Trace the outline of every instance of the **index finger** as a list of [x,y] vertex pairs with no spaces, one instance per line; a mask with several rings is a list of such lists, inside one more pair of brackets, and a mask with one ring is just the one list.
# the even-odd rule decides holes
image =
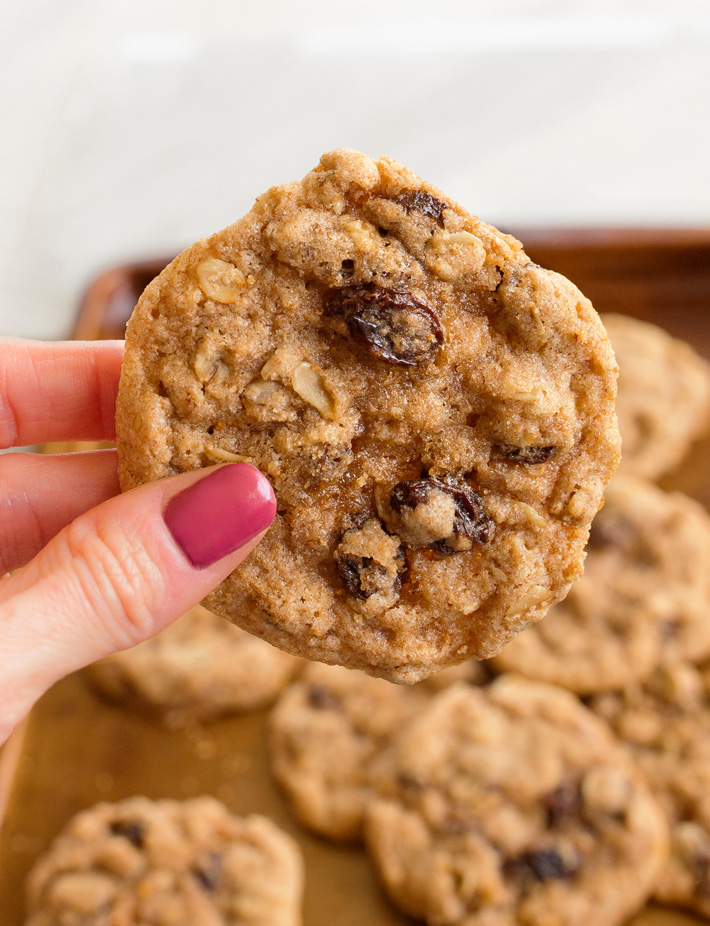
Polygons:
[[0,449],[53,441],[94,440],[113,440],[115,436],[115,405],[123,353],[123,341],[69,342],[50,343],[15,339],[0,339]]

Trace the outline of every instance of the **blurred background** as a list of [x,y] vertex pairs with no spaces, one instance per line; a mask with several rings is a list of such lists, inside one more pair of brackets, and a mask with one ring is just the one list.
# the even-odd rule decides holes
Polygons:
[[543,226],[700,226],[710,224],[710,119],[710,4],[705,0],[596,0],[511,0],[506,3],[361,0],[347,4],[314,0],[247,3],[240,0],[29,0],[4,2],[0,51],[2,148],[0,238],[0,334],[42,338],[68,337],[84,287],[104,267],[135,258],[168,255],[235,220],[268,185],[302,177],[325,149],[347,145],[398,158],[490,222],[512,230]]

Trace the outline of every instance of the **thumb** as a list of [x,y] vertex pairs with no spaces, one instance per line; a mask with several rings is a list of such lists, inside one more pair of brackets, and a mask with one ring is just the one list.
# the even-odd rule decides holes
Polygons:
[[199,470],[139,487],[109,500],[76,519],[60,533],[24,569],[0,582],[0,742],[41,693],[59,678],[114,651],[126,648],[155,634],[205,596],[245,558],[272,522],[277,507],[269,481],[256,469],[243,463]]

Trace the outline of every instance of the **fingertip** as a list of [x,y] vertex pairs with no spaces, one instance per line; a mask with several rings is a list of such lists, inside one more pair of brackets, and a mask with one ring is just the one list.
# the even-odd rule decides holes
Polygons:
[[163,518],[174,540],[193,568],[203,569],[232,554],[269,528],[276,514],[276,499],[268,478],[254,466],[242,463],[222,465],[171,498],[165,508]]

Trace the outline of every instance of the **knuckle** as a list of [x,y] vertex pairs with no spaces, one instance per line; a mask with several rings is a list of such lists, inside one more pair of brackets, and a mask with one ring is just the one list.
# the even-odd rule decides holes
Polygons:
[[128,537],[124,531],[99,519],[88,528],[80,519],[67,528],[66,539],[73,570],[80,587],[80,592],[104,627],[113,645],[123,647],[137,643],[153,633],[155,628],[155,616],[157,602],[164,597],[165,585],[159,566],[154,560],[146,544],[137,537]]

